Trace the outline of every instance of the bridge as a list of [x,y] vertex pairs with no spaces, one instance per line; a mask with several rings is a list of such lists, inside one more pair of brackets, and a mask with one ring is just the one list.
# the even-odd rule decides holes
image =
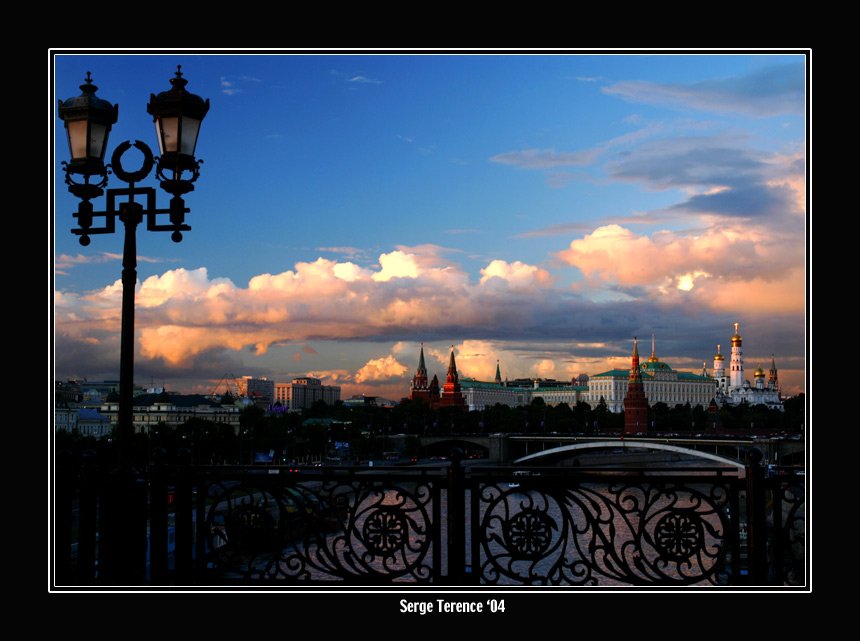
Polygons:
[[[695,436],[650,436],[606,435],[594,436],[572,435],[512,435],[497,433],[419,437],[423,450],[429,454],[444,456],[456,446],[468,454],[472,453],[502,465],[521,464],[532,465],[568,463],[584,455],[590,455],[590,462],[600,461],[594,456],[602,451],[616,464],[621,456],[632,460],[637,454],[641,461],[649,461],[642,453],[663,453],[686,458],[696,458],[733,466],[744,465],[747,451],[754,446],[764,453],[764,465],[802,465],[805,461],[805,446],[802,438],[771,438]],[[390,437],[402,448],[405,435]]]

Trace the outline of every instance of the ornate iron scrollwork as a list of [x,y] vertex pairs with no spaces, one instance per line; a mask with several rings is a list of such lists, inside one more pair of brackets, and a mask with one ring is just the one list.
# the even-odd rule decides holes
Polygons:
[[369,551],[380,556],[391,556],[401,549],[405,542],[408,527],[403,517],[398,511],[387,506],[382,506],[374,511],[366,520],[362,529],[362,538]]
[[500,583],[587,585],[610,584],[647,585],[683,585],[701,583],[719,583],[724,580],[729,524],[726,512],[726,490],[720,487],[707,489],[692,485],[660,486],[642,483],[612,485],[584,484],[562,489],[547,484],[521,488],[507,488],[503,485],[489,484],[482,488],[479,504],[481,514],[480,543],[480,577],[483,582]]
[[547,550],[552,540],[552,531],[555,527],[555,522],[544,513],[534,509],[524,509],[504,525],[504,536],[506,544],[510,549],[514,550],[516,555],[522,558],[540,558]]
[[664,515],[655,527],[654,542],[660,558],[667,562],[682,563],[697,553],[703,545],[702,521],[695,512],[687,510],[677,510]]
[[804,487],[798,484],[778,483],[773,491],[772,512],[769,519],[779,537],[772,541],[774,570],[777,574],[774,578],[784,585],[803,585],[805,578],[805,523],[805,500]]
[[345,482],[325,482],[314,490],[300,484],[285,486],[269,484],[235,486],[221,493],[221,498],[207,508],[211,570],[221,576],[241,578],[304,581],[348,580],[354,582],[429,581],[433,573],[431,568],[433,541],[439,539],[439,529],[432,519],[433,496],[437,493],[427,481],[406,484]]

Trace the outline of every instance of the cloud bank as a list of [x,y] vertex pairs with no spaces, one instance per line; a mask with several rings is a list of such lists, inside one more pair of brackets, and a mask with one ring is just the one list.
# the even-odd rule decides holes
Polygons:
[[[733,321],[758,319],[745,327],[752,358],[791,353],[779,367],[803,373],[806,278],[806,161],[801,144],[771,148],[743,130],[683,119],[647,122],[635,113],[624,122],[638,129],[582,150],[530,149],[503,151],[488,158],[494,164],[547,173],[554,188],[576,180],[633,185],[649,192],[665,192],[671,204],[649,211],[592,221],[582,217],[519,234],[518,239],[552,235],[559,244],[541,265],[490,257],[472,274],[454,260],[462,251],[435,245],[399,246],[380,254],[370,267],[361,247],[320,247],[320,251],[341,256],[297,263],[274,273],[260,273],[241,286],[204,268],[169,269],[138,284],[136,321],[139,370],[204,372],[217,377],[224,369],[258,359],[285,345],[293,346],[292,363],[315,356],[311,341],[359,341],[380,348],[362,363],[312,372],[333,384],[392,385],[405,394],[417,360],[418,341],[434,342],[426,351],[443,373],[453,344],[461,374],[491,380],[498,365],[512,376],[566,377],[626,363],[631,336],[657,333],[663,357],[678,357],[678,365],[696,370],[713,355],[717,342],[725,344]],[[603,93],[633,103],[734,114],[757,119],[804,112],[804,75],[794,65],[780,65],[740,77],[679,84],[627,81],[605,85]],[[116,371],[121,289],[120,281],[89,293],[54,292],[56,371],[61,378],[91,371]],[[65,272],[92,260],[117,260],[106,253],[90,259],[78,255],[57,257],[56,268]],[[350,82],[368,82],[366,77],[352,76]]]

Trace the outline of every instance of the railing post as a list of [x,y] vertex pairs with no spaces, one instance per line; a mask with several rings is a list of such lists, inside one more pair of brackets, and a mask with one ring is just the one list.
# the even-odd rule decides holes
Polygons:
[[76,578],[76,583],[80,585],[91,585],[95,583],[96,569],[96,545],[98,526],[98,508],[99,472],[95,452],[88,450],[83,453],[78,508],[78,558]]
[[751,583],[755,585],[767,585],[767,518],[765,502],[764,468],[760,464],[764,455],[758,448],[752,447],[747,453],[748,463],[746,467],[748,542],[749,568],[749,578]]
[[129,467],[122,467],[112,472],[106,481],[102,504],[100,505],[99,552],[99,583],[105,585],[142,585],[145,581],[146,545],[146,488],[145,483],[134,469]]
[[167,583],[168,569],[168,507],[167,503],[168,489],[168,471],[166,461],[166,451],[162,448],[156,448],[153,452],[153,463],[150,468],[150,495],[149,499],[150,511],[149,545],[150,559],[150,585],[163,585]]
[[448,578],[450,583],[460,585],[464,583],[465,575],[465,511],[466,491],[464,479],[465,473],[461,463],[464,457],[462,450],[456,448],[451,451],[449,458],[451,462],[448,473]]
[[181,448],[178,452],[178,464],[175,491],[175,509],[174,513],[175,531],[175,563],[177,583],[186,584],[191,583],[192,550],[193,542],[193,524],[192,520],[193,508],[192,494],[193,480],[193,471],[191,465],[191,452],[186,448]]
[[70,450],[63,450],[58,453],[55,482],[57,500],[55,513],[56,521],[55,556],[57,560],[55,568],[56,573],[54,580],[56,585],[70,585],[74,582],[71,576],[71,569],[72,531],[74,527],[74,496],[77,482],[74,458]]

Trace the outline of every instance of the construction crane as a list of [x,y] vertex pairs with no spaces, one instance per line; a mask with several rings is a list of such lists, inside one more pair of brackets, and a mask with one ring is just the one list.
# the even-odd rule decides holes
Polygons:
[[[236,377],[232,374],[225,373],[216,385],[212,390],[209,395],[210,398],[220,396],[218,392],[223,382],[226,388],[226,393],[230,394],[235,398],[239,398],[239,389]],[[235,392],[231,387],[231,381],[235,386]]]

